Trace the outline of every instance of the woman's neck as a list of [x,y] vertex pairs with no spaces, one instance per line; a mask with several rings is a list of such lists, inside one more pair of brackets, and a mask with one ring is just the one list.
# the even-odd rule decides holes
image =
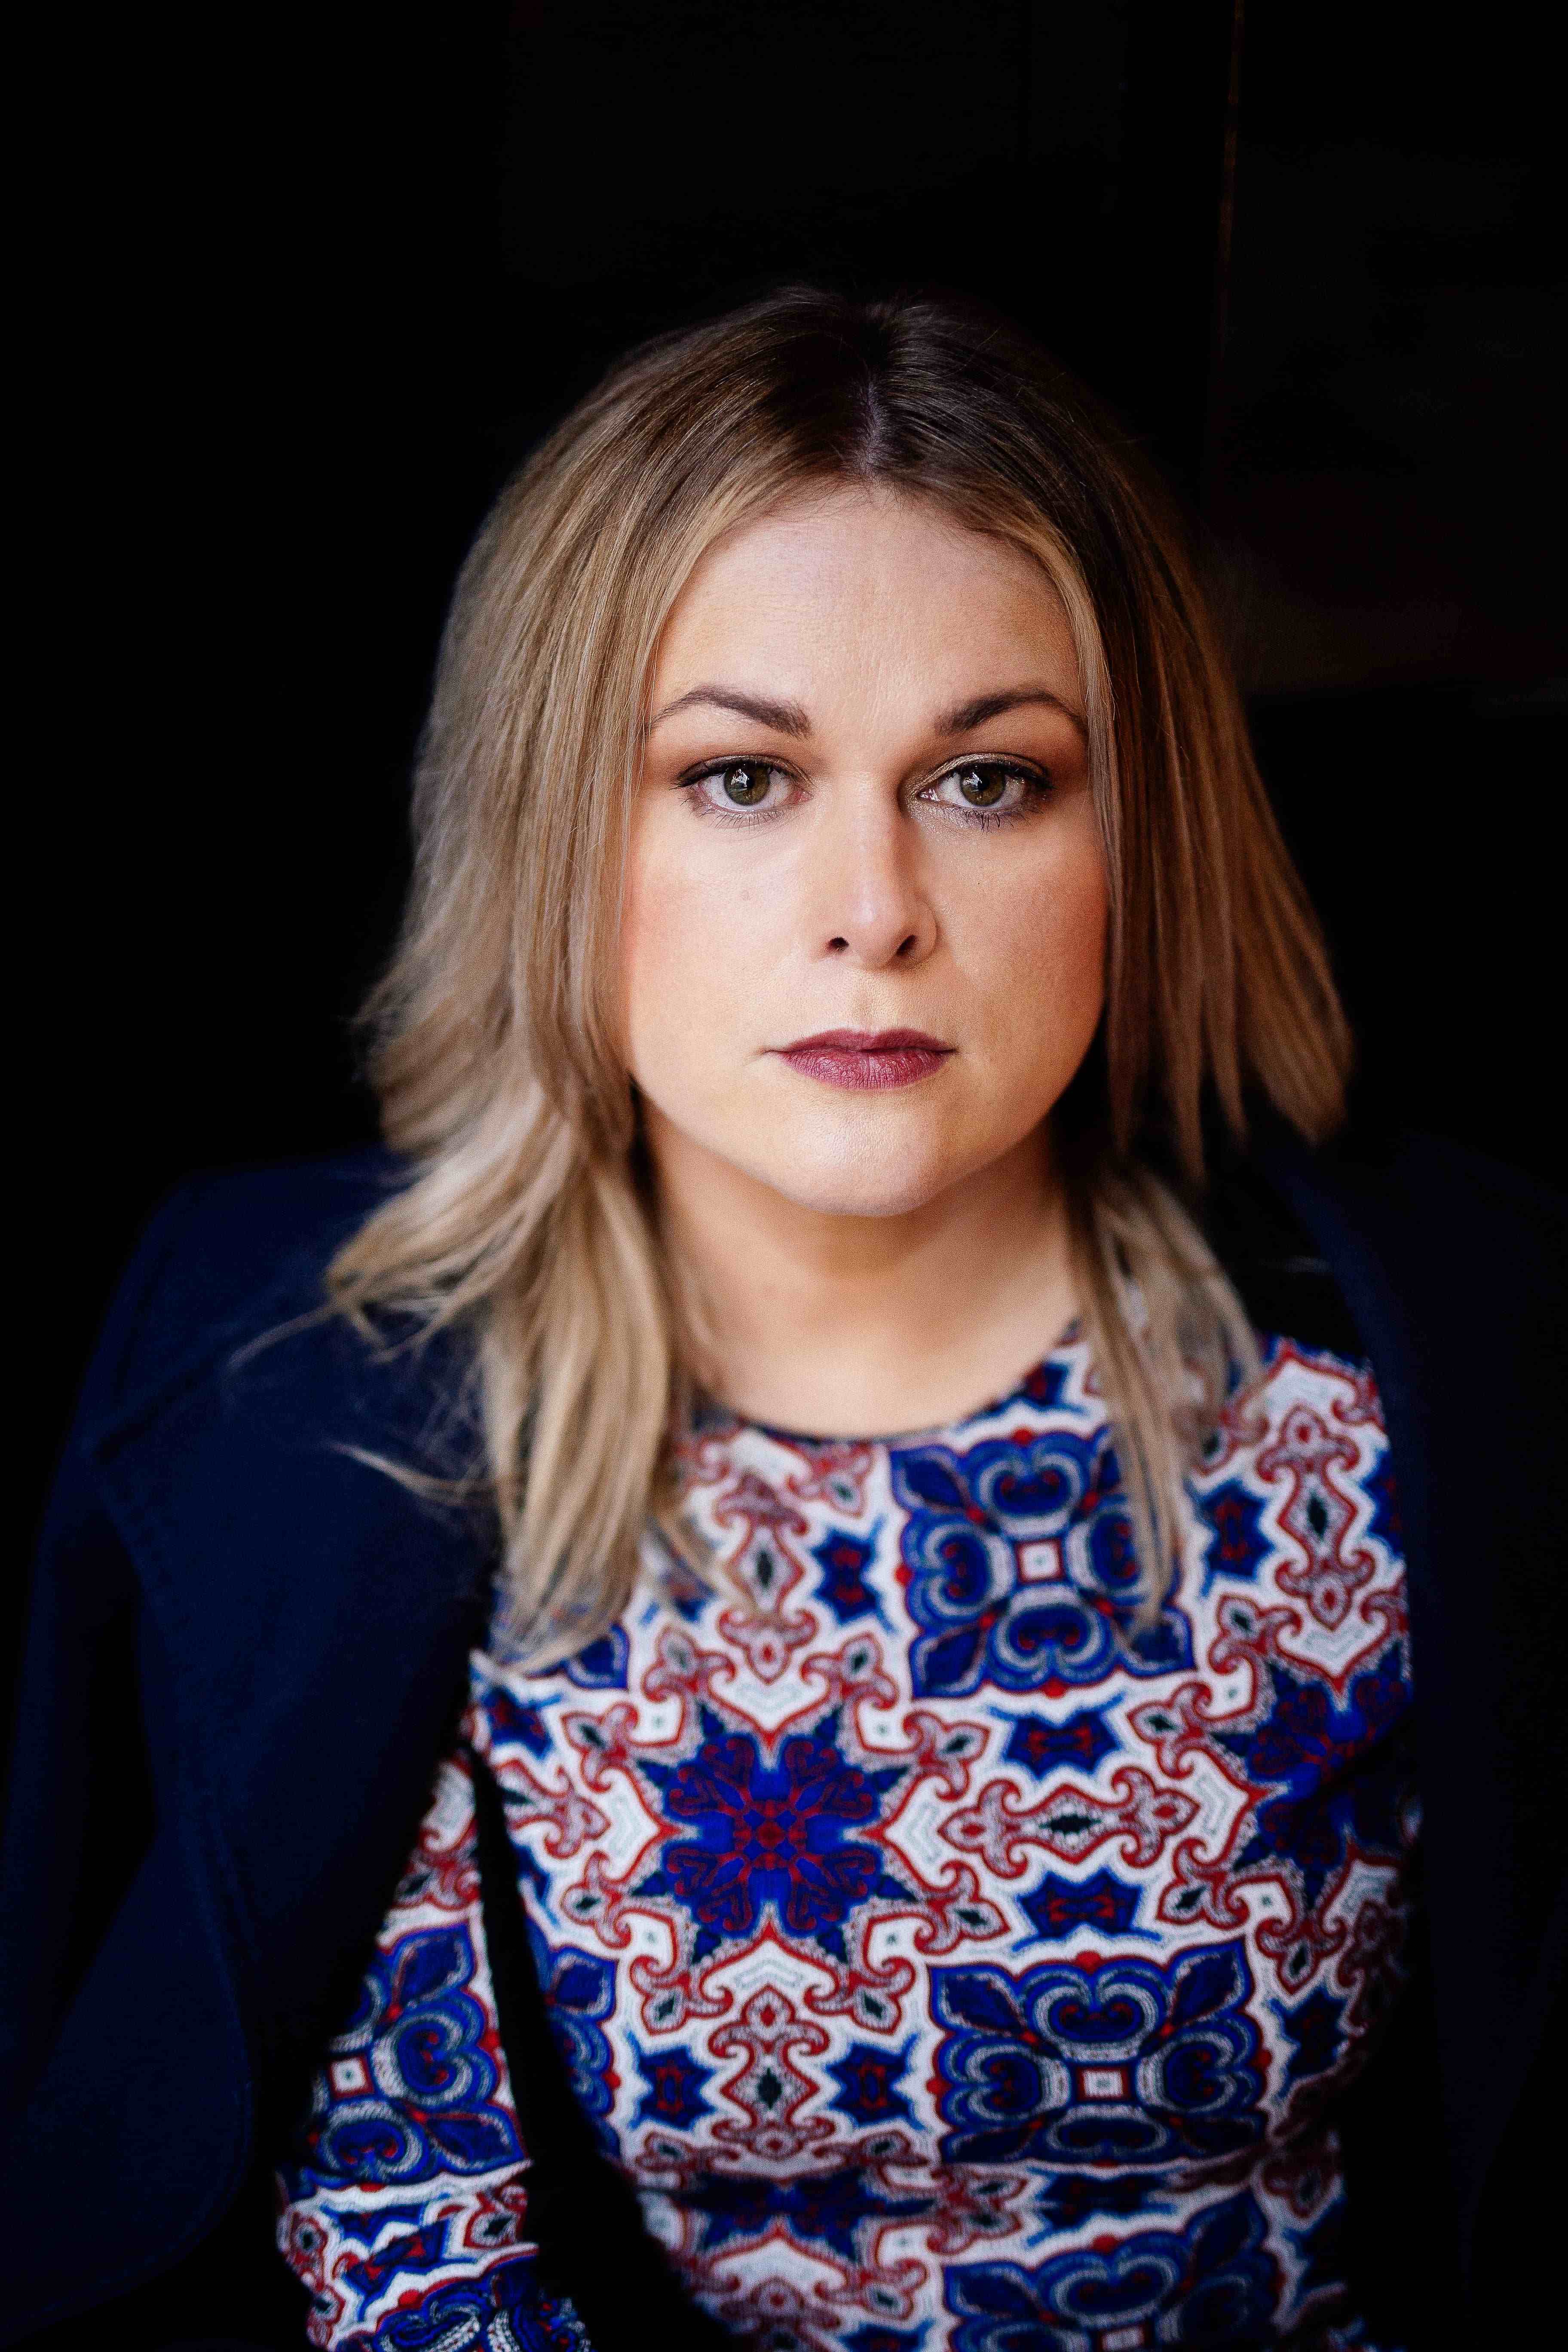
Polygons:
[[690,1297],[697,1376],[717,1399],[750,1419],[826,1435],[871,1436],[943,1424],[1006,1392],[1057,1341],[1077,1310],[1065,1193],[1043,1129],[992,1165],[915,1210],[883,1217],[837,1215],[798,1204],[648,1115],[648,1138],[665,1232],[680,1286]]

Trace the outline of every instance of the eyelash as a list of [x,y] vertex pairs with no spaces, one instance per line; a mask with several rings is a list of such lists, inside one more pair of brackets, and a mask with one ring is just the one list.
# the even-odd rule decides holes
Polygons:
[[[916,798],[943,782],[948,778],[967,770],[1001,772],[1020,777],[1028,788],[1026,804],[1010,810],[963,809],[952,803],[927,803],[968,827],[990,831],[1022,820],[1048,795],[1052,785],[1048,772],[1017,760],[993,756],[957,761],[939,772]],[[706,762],[679,778],[679,788],[690,791],[694,810],[704,821],[745,827],[769,822],[787,813],[786,808],[749,810],[720,808],[691,788],[740,766],[789,779],[792,772],[782,762],[733,756]]]

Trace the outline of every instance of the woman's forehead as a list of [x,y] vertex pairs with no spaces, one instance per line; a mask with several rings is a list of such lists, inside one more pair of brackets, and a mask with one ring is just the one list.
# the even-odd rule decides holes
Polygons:
[[780,669],[794,673],[799,689],[866,671],[908,673],[939,700],[958,701],[1026,669],[1077,702],[1077,662],[1067,614],[1043,567],[1019,546],[960,523],[929,499],[900,495],[878,486],[843,485],[800,496],[729,531],[701,560],[675,605],[660,643],[652,703],[658,709],[716,670],[760,667],[765,674],[751,680],[758,691],[789,692]]

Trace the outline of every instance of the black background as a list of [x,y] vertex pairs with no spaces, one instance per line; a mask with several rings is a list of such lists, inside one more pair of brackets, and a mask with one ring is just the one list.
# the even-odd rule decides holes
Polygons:
[[45,396],[32,469],[46,502],[30,593],[40,653],[21,695],[41,721],[17,794],[16,925],[37,927],[17,1037],[30,1203],[21,1224],[28,1379],[21,1414],[24,1507],[40,1492],[107,1288],[153,1203],[190,1169],[314,1153],[371,1136],[374,1108],[355,1078],[348,1015],[386,951],[404,879],[406,772],[452,573],[489,499],[531,441],[629,341],[789,279],[962,288],[1008,310],[1112,400],[1201,509],[1276,802],[1330,929],[1375,1101],[1555,1179],[1560,890],[1552,820],[1563,765],[1561,340],[1546,66],[1532,11],[1491,10],[1462,47],[1432,19],[1334,0],[1235,12],[1226,0],[1083,5],[893,0],[539,0],[541,5],[241,17],[68,32],[40,93],[47,146],[21,224],[52,301],[26,364]]

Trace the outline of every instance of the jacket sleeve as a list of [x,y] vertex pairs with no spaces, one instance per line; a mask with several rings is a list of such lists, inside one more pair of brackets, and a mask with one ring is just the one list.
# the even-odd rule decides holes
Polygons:
[[500,2034],[484,1932],[470,1770],[460,1754],[444,1763],[411,1860],[384,1920],[350,2018],[331,2041],[313,2078],[308,2110],[279,2173],[279,2247],[310,2295],[310,2341],[332,2352],[383,2352],[412,2341],[559,2352],[593,2352],[571,2303],[542,2287],[528,2216],[528,2168]]
[[46,1512],[27,1595],[0,1846],[0,2117],[20,2109],[43,2069],[72,1995],[151,1836],[152,1814],[134,1663],[139,1597],[132,1566],[100,1499],[87,1448],[90,1432],[116,1400],[142,1317],[203,1187],[199,1182],[182,1187],[153,1218],[116,1292],[88,1370]]

